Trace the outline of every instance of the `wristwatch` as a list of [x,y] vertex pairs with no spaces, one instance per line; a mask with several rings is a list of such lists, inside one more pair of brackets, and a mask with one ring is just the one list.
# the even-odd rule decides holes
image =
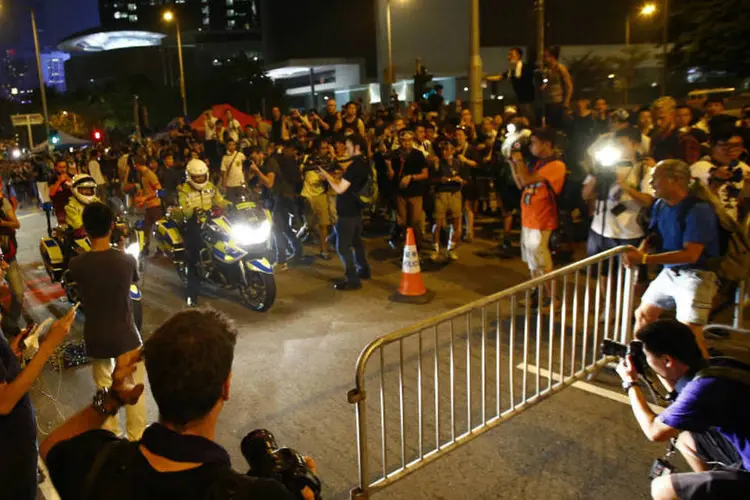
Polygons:
[[626,395],[628,394],[630,389],[638,384],[637,383],[636,381],[623,381],[622,383],[622,387],[623,391]]
[[108,400],[107,396],[111,394],[113,397],[108,399],[113,400],[111,399],[117,400],[118,398],[111,392],[109,388],[100,388],[95,394],[92,401],[92,405],[97,412],[103,415],[108,416],[113,416],[117,415],[120,405],[118,404],[114,407],[108,410],[105,400]]

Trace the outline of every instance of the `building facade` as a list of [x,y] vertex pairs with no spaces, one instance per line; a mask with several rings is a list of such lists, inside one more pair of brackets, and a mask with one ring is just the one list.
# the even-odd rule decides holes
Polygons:
[[175,11],[184,30],[219,31],[258,31],[260,23],[258,0],[99,0],[99,13],[102,30],[118,30],[139,29],[155,30],[162,26],[161,17],[164,11],[168,9]]

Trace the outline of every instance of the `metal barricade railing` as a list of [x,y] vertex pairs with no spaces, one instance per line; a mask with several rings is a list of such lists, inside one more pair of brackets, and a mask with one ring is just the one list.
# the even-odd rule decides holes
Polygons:
[[[356,405],[359,486],[350,492],[353,499],[363,499],[449,452],[556,392],[602,367],[609,360],[600,355],[599,344],[604,337],[627,343],[632,336],[634,287],[638,272],[621,265],[619,256],[626,251],[626,247],[618,247],[372,341],[361,353],[356,365],[355,388],[348,393],[349,402]],[[535,296],[540,306],[534,311],[532,304]],[[368,421],[371,411],[378,415]]]

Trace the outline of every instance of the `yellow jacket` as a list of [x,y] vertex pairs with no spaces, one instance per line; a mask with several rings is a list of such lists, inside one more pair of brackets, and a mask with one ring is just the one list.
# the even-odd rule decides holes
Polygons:
[[174,217],[178,219],[183,218],[190,219],[196,210],[210,211],[215,205],[224,208],[231,204],[224,198],[215,185],[209,182],[202,190],[198,190],[188,183],[184,183],[177,187],[179,207],[172,212]]
[[[67,225],[74,230],[81,228],[83,224],[82,218],[83,212],[86,206],[78,200],[75,196],[71,196],[65,207],[66,221]],[[91,203],[100,202],[95,196]]]

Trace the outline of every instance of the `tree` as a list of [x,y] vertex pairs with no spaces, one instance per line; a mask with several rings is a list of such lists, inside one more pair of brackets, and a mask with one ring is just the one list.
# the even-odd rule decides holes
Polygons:
[[740,77],[750,77],[750,22],[750,0],[685,0],[683,7],[676,14],[676,24],[681,27],[680,34],[670,55],[675,65],[682,68],[699,67],[705,70],[724,71]]
[[646,49],[640,46],[632,45],[621,50],[621,54],[610,57],[608,61],[612,68],[615,76],[617,85],[623,92],[623,103],[628,105],[628,90],[632,88],[637,76],[638,68],[645,62],[651,58],[650,52]]
[[589,52],[581,56],[568,60],[567,67],[570,73],[574,83],[575,92],[580,96],[585,95],[597,95],[608,91],[611,83],[608,77],[614,70],[612,62],[608,59]]

